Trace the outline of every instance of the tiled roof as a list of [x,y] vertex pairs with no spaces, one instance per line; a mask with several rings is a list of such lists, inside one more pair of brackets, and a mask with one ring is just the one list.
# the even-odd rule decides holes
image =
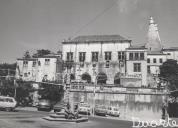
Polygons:
[[36,58],[17,58],[17,60],[22,60],[33,61],[38,59]]
[[61,55],[53,53],[52,53],[39,57],[36,58],[56,58]]
[[169,48],[164,48],[163,51],[178,51],[178,47],[171,47]]
[[140,45],[132,45],[128,48],[126,49],[131,50],[136,50],[139,49],[137,50],[142,49],[148,49],[144,47],[146,46]]
[[84,36],[79,36],[71,40],[65,41],[62,43],[73,42],[118,42],[127,41],[131,42],[131,40],[125,38],[119,35],[88,35]]
[[167,55],[165,54],[161,51],[150,51],[149,50],[148,55]]

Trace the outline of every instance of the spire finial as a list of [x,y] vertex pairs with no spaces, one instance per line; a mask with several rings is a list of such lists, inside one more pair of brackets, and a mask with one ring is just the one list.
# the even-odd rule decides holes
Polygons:
[[154,21],[152,16],[150,16],[149,23],[150,24],[154,24]]
[[157,23],[156,25],[153,19],[153,17],[150,17],[149,21],[149,25],[148,36],[147,34],[148,41],[146,45],[147,48],[151,51],[161,51],[162,47],[161,42],[159,35]]

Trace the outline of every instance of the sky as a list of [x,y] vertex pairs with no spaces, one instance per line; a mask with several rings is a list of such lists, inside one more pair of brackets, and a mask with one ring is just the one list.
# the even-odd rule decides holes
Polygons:
[[131,39],[133,44],[145,44],[147,41],[147,36],[149,21],[150,16],[152,16],[158,25],[159,32],[163,47],[178,46],[178,0],[0,0],[0,63],[5,63],[3,62],[11,63],[15,62],[17,58],[23,57],[24,52],[28,50],[32,54],[38,49],[48,49],[54,52],[59,50],[61,46],[61,42],[65,39],[74,38],[80,35],[87,35],[118,34],[126,38]]

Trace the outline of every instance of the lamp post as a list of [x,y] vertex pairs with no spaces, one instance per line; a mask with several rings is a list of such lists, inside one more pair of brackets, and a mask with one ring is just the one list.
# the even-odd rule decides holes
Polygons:
[[94,117],[95,113],[95,95],[97,82],[96,69],[97,68],[93,68],[93,73],[95,77],[94,82],[93,96],[93,111],[92,109],[93,113],[92,113]]
[[73,61],[66,61],[65,65],[66,64],[67,71],[67,75],[66,86],[65,95],[65,99],[71,106],[70,101],[70,95],[71,81],[71,70],[73,63]]

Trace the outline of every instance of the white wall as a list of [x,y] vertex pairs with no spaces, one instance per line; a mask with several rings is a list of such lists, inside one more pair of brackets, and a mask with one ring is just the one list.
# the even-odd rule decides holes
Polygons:
[[178,60],[178,51],[163,51],[164,54],[167,54],[167,59],[171,59]]
[[[47,80],[54,81],[56,77],[56,60],[58,59],[54,58],[38,58],[38,62],[39,60],[41,64],[41,66],[38,66],[37,81],[37,82],[41,82],[44,76],[47,75]],[[45,59],[50,59],[49,65],[45,65]]]
[[[22,75],[22,79],[28,81],[32,81],[36,80],[36,67],[31,66],[33,65],[33,61],[36,61],[34,60],[27,60],[29,59],[25,60],[27,59],[22,60],[24,59],[20,59],[18,60],[17,61],[17,66],[19,67],[20,73],[19,73],[17,68],[16,70],[16,77],[19,78],[20,77],[19,74]],[[25,67],[24,68],[23,63],[24,61],[28,61],[28,65]],[[27,73],[27,77],[24,76],[25,73]]]
[[[147,54],[146,50],[142,50],[136,49],[138,50],[128,50],[126,56],[127,54],[126,68],[127,74],[130,75],[140,75],[141,77],[141,83],[140,87],[142,85],[147,86]],[[140,53],[138,52],[143,52],[144,54],[144,60],[129,60],[129,53],[136,53],[134,52]],[[141,65],[141,72],[134,72],[134,63],[140,63]]]
[[[130,43],[128,42],[107,42],[102,42],[104,43],[98,42],[92,42],[90,43],[76,43],[78,44],[70,43],[66,44],[65,42],[63,45],[63,60],[66,61],[66,58],[67,52],[73,52],[74,56],[74,61],[78,63],[79,61],[79,52],[86,52],[86,57],[85,61],[87,64],[85,62],[85,64],[84,68],[80,68],[81,71],[78,71],[80,66],[78,65],[76,65],[76,77],[80,78],[79,77],[79,76],[86,72],[89,73],[92,78],[93,83],[95,80],[95,75],[94,73],[92,64],[94,64],[91,62],[92,56],[92,52],[99,52],[99,58],[102,50],[102,56],[104,63],[105,63],[105,59],[104,56],[106,51],[111,51],[112,53],[111,61],[117,61],[117,63],[115,66],[115,67],[110,66],[110,68],[105,68],[105,64],[103,65],[102,71],[106,73],[108,78],[107,84],[113,84],[114,80],[114,77],[116,73],[120,72],[121,68],[119,68],[118,53],[118,51],[125,51],[130,45]],[[98,72],[98,64],[96,63],[97,64],[96,69],[97,74]],[[125,69],[122,69],[123,72],[125,72]],[[125,68],[124,66],[123,68]]]
[[[167,55],[161,54],[163,55],[152,55],[148,54],[147,58],[151,59],[150,60],[150,63],[147,63],[148,67],[149,65],[150,67],[151,74],[158,74],[160,72],[159,67],[159,65],[160,67],[163,63],[161,63],[160,64],[159,59],[162,59],[164,63],[166,60],[167,60]],[[156,63],[153,63],[153,59],[156,58]]]
[[104,52],[107,51],[111,51],[112,53],[112,60],[116,61],[117,59],[117,52],[120,51],[126,51],[124,50],[130,46],[130,43],[127,42],[119,43],[120,42],[116,43],[109,42],[107,43],[102,43],[104,44],[98,43],[82,43],[76,44],[72,43],[68,44],[63,44],[63,60],[66,60],[66,53],[69,52],[74,52],[74,58],[76,55],[76,62],[80,61],[79,60],[79,52],[86,52],[86,62],[91,62],[91,52],[99,52],[100,55],[101,51],[101,47],[102,49],[103,59],[104,57]]
[[[36,61],[36,65],[35,67],[31,66],[33,65],[33,61],[31,60],[25,60],[28,61],[28,66],[26,67],[23,66],[23,61],[24,61],[23,59],[17,60],[17,64],[19,68],[20,72],[20,75],[22,75],[22,79],[28,81],[32,81],[41,82],[45,74],[46,76],[47,74],[47,79],[51,81],[54,81],[56,78],[56,64],[57,58],[53,57],[54,58],[50,57],[51,58],[47,57],[48,58],[38,58]],[[45,59],[50,59],[49,65],[45,65]],[[16,77],[19,78],[18,68],[17,70],[16,68]],[[24,77],[24,73],[27,73],[28,75],[28,77]],[[38,61],[40,61],[41,65],[41,66],[38,65]]]

